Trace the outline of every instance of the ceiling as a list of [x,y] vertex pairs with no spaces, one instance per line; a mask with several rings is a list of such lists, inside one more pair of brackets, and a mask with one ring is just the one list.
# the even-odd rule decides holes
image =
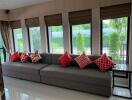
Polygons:
[[0,9],[5,10],[9,9],[7,10],[9,10],[23,7],[32,5],[37,4],[38,4],[48,1],[52,1],[50,0],[0,0]]

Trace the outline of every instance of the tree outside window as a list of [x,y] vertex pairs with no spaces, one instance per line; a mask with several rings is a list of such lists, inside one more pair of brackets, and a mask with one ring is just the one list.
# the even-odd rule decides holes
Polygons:
[[63,34],[63,27],[61,26],[48,26],[49,39],[50,53],[60,54],[64,53],[64,47]]
[[121,18],[111,19],[103,20],[103,53],[107,53],[108,55],[112,57],[113,61],[116,63],[126,63],[127,42],[127,38],[128,22],[128,18],[126,17]]
[[22,30],[23,29],[19,28],[17,29],[13,29],[14,41],[15,47],[15,51],[23,52],[23,43]]
[[87,54],[91,54],[91,28],[90,24],[82,24],[78,25],[72,25],[72,46],[73,52],[72,50],[73,54],[82,54],[80,53],[85,52]]
[[40,27],[30,27],[29,29],[30,43],[31,48],[31,52],[34,52],[35,50],[39,50],[40,53],[41,51],[41,40],[40,31]]

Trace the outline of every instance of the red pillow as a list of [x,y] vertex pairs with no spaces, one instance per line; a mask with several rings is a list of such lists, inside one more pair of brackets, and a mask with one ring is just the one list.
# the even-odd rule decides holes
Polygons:
[[112,61],[106,54],[107,53],[104,54],[99,58],[94,61],[94,63],[98,66],[101,71],[106,71],[113,67],[114,63]]
[[20,58],[22,63],[24,63],[28,62],[29,58],[29,54],[26,52],[25,52],[21,54]]
[[42,58],[39,53],[37,49],[33,54],[30,55],[30,60],[31,58],[32,63],[36,63],[40,61],[39,60],[43,59]]
[[93,62],[89,59],[89,57],[84,53],[79,56],[75,58],[75,60],[79,66],[81,68],[79,69],[84,69],[86,65],[87,65]]
[[72,62],[72,58],[68,52],[66,52],[61,56],[60,56],[58,60],[59,60],[59,63],[63,66],[61,67],[66,67]]
[[20,61],[20,54],[17,52],[13,52],[15,53],[11,54],[10,59],[13,63],[14,62]]

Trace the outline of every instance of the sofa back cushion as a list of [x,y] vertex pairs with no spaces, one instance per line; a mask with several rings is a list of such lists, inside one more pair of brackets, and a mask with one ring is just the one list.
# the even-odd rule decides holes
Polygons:
[[[78,65],[74,59],[79,55],[71,55],[73,59],[73,62],[72,60],[71,66],[78,66]],[[93,61],[100,57],[100,56],[91,55],[87,56],[89,57],[91,61]]]
[[[60,65],[58,64],[60,64],[58,60],[59,58],[62,54],[52,54],[52,59],[51,63],[54,64]],[[78,66],[78,65],[74,59],[78,56],[80,55],[71,55],[71,56],[73,60],[70,65],[71,66]],[[87,56],[92,60],[90,61],[93,61],[100,57],[100,56],[91,55]],[[111,58],[110,57],[110,59],[111,59]]]
[[59,60],[58,60],[61,55],[62,57],[62,54],[52,54],[52,64],[56,64],[59,65],[60,64]]
[[40,55],[42,58],[40,62],[46,64],[51,64],[52,62],[52,54],[46,53],[41,53]]
[[[59,60],[58,60],[61,55],[62,57],[62,54],[52,54],[52,64],[56,64],[59,65],[60,64]],[[75,58],[79,55],[71,55],[71,56],[73,60],[70,65],[78,66],[76,62],[75,60],[74,62],[74,58]]]

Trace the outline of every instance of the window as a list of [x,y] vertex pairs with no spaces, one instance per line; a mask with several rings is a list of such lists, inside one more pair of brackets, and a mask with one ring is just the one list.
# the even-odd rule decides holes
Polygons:
[[103,26],[102,33],[102,53],[106,53],[110,56],[112,57],[113,61],[115,61],[115,63],[126,63],[127,59],[127,53],[128,37],[127,39],[128,35],[128,19],[130,18],[126,17],[121,17],[123,18],[107,19],[102,21],[102,28]]
[[90,9],[88,10],[77,11],[71,12],[69,14],[69,20],[71,32],[71,52],[74,54],[82,54],[80,53],[84,52],[89,55],[91,54],[91,30],[92,14],[92,10]]
[[86,54],[91,54],[91,25],[89,24],[81,24],[79,25],[72,25],[72,53],[75,54],[81,54],[84,50]]
[[128,60],[129,56],[128,58],[129,51],[128,53],[129,39],[129,26],[131,11],[131,3],[127,3],[125,4],[115,5],[111,6],[103,7],[100,8],[100,16],[102,21],[101,22],[101,30],[102,37],[101,35],[102,42],[101,46],[102,44],[101,50],[102,48],[102,53],[106,53],[110,56],[111,56],[113,61],[116,63],[122,64],[129,63]]
[[16,28],[18,29],[13,29],[13,35],[14,41],[15,51],[23,52],[23,43],[22,30],[21,28]]
[[48,42],[48,51],[51,53],[60,54],[64,53],[64,48],[63,33],[62,19],[62,15],[60,14],[54,14],[56,15],[51,15],[45,16],[45,22],[47,26],[47,30]]
[[12,30],[12,37],[13,35],[12,39],[13,37],[14,49],[16,51],[23,52],[23,40],[22,31],[21,24],[20,20],[15,20],[17,21],[10,21],[10,25]]
[[40,53],[41,49],[41,40],[40,31],[40,27],[29,27],[29,36],[30,40],[29,38],[30,42],[31,52],[34,52],[35,50],[39,50]]
[[48,29],[49,41],[50,53],[56,53],[57,54],[64,53],[64,49],[63,38],[63,27],[61,26],[48,26]]
[[34,17],[36,18],[30,18],[25,20],[26,25],[28,29],[29,39],[29,46],[30,52],[34,52],[35,50],[39,50],[37,51],[41,52],[41,41],[40,28],[39,21],[39,17]]

